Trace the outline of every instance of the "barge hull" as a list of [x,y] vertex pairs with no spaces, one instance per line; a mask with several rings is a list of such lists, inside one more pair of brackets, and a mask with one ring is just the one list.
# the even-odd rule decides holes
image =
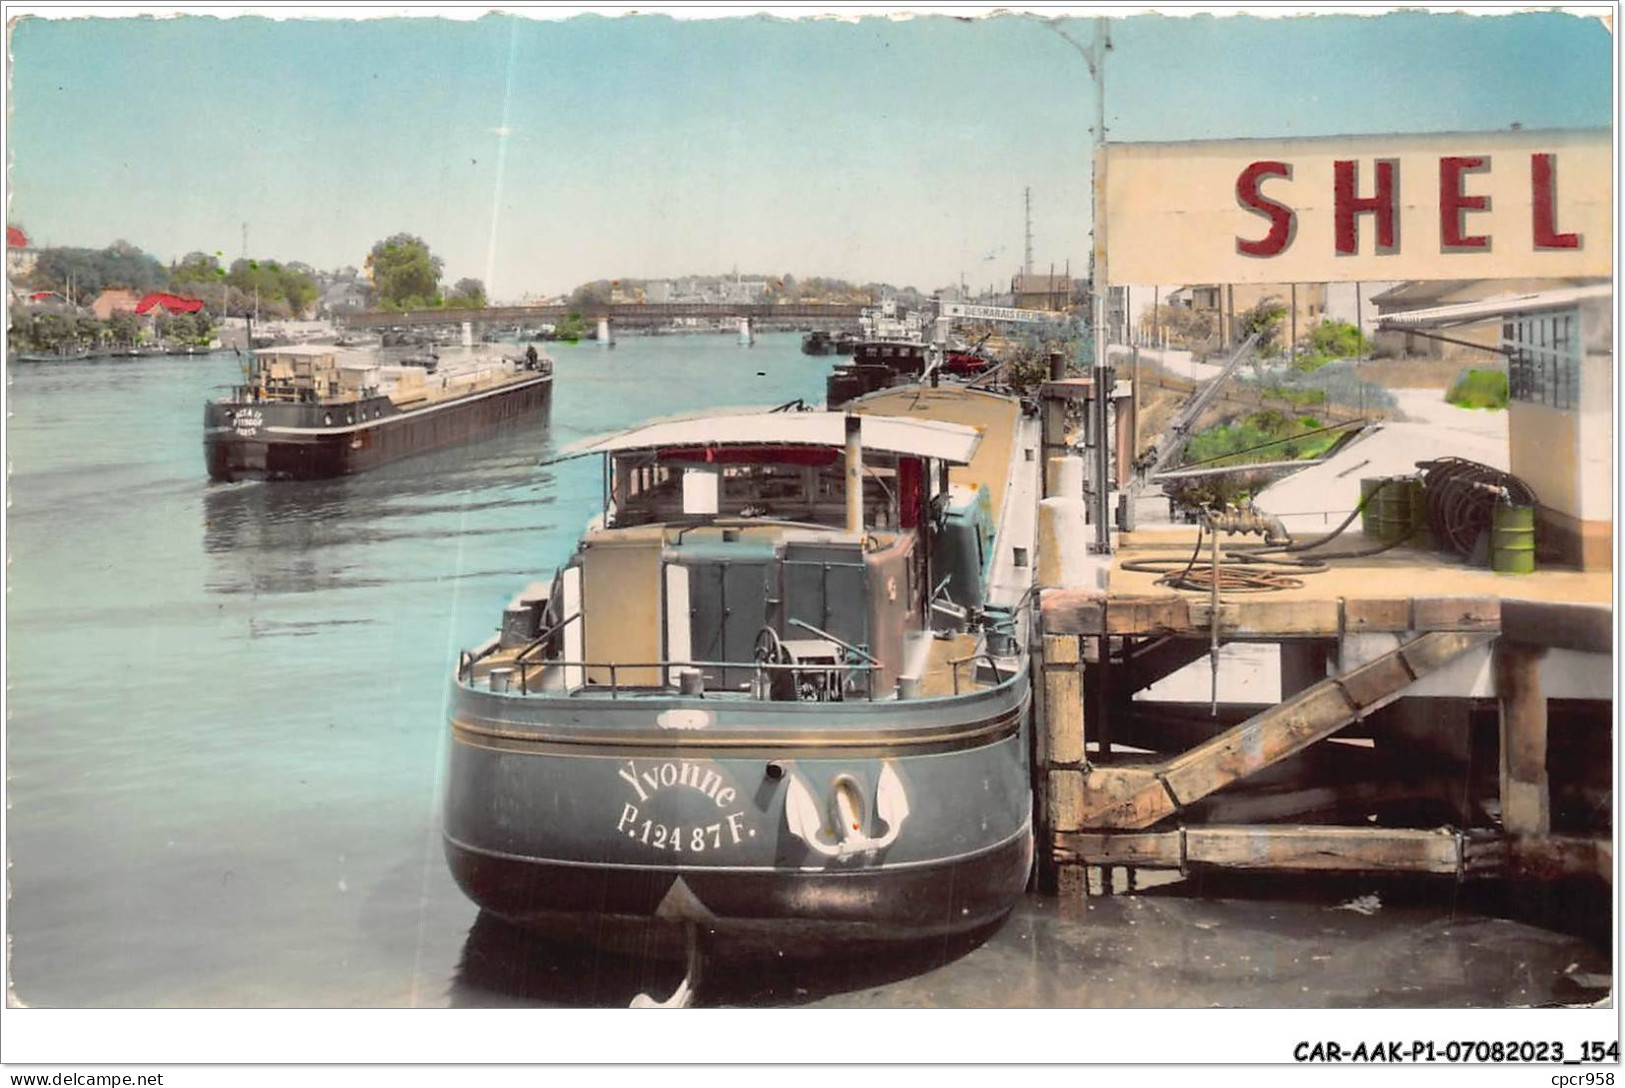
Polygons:
[[[556,940],[584,941],[600,946],[633,942],[647,955],[676,959],[684,953],[684,928],[661,903],[679,899],[700,905],[693,918],[708,938],[739,954],[809,958],[857,945],[897,945],[971,931],[1004,918],[1026,887],[1034,855],[1031,825],[1016,836],[980,854],[934,864],[850,870],[723,870],[616,867],[550,862],[483,852],[446,835],[445,848],[452,874],[467,896],[489,913]],[[687,894],[675,893],[679,880]]]
[[248,437],[223,429],[205,436],[205,453],[210,478],[225,481],[255,478],[301,480],[331,478],[367,470],[399,459],[464,443],[485,436],[509,424],[550,410],[552,383],[550,376],[495,394],[478,394],[465,400],[390,416],[368,425],[282,430],[266,429]]
[[[565,700],[535,699],[496,718],[492,704],[510,697],[461,689],[447,768],[445,844],[449,866],[463,891],[485,910],[517,924],[574,941],[642,934],[638,941],[671,941],[673,888],[712,935],[745,953],[787,954],[809,942],[831,950],[855,943],[895,943],[968,931],[1002,918],[1026,888],[1033,854],[1024,674],[979,695],[899,704],[851,704],[846,729],[805,730],[824,717],[809,704],[763,705],[625,699],[596,713],[611,718],[586,734],[568,720],[581,712]],[[874,836],[896,824],[892,840],[847,856],[821,856],[806,838],[807,824],[791,817],[792,795],[814,798],[829,832],[836,785],[844,780],[857,789],[853,830]],[[634,723],[713,705],[713,723],[687,744]],[[889,788],[907,799],[884,815]]]

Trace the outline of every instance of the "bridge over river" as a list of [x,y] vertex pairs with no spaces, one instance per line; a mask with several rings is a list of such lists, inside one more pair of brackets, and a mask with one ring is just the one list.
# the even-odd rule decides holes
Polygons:
[[549,323],[574,314],[589,322],[607,318],[619,325],[670,325],[678,319],[733,320],[746,317],[752,322],[778,322],[855,321],[865,307],[861,304],[640,303],[586,305],[550,304],[472,309],[430,309],[400,312],[368,312],[340,316],[339,323],[351,329],[455,325],[468,322],[478,325]]

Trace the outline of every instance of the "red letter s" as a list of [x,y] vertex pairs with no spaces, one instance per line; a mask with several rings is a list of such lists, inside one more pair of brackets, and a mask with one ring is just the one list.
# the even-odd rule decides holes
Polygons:
[[1295,233],[1296,217],[1292,208],[1263,196],[1259,191],[1263,178],[1278,176],[1290,180],[1292,172],[1290,164],[1277,161],[1257,161],[1246,167],[1238,177],[1236,185],[1236,199],[1246,209],[1261,215],[1270,221],[1270,230],[1262,239],[1251,241],[1236,237],[1237,252],[1245,255],[1267,257],[1278,255],[1290,245]]

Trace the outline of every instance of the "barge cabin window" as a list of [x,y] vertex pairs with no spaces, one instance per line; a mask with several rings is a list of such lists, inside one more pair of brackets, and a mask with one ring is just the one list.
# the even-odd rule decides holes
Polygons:
[[[684,472],[716,472],[719,484],[716,517],[726,519],[754,518],[805,523],[840,528],[845,524],[844,455],[839,450],[791,446],[774,448],[707,447],[633,452],[613,456],[609,523],[621,528],[654,523],[677,523],[705,520],[705,516],[684,513]],[[898,468],[899,456],[874,451],[864,457],[864,519],[866,528],[891,529],[899,527]]]

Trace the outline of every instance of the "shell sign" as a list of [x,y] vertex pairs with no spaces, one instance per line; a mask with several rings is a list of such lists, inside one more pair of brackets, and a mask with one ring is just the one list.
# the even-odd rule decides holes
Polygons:
[[1612,153],[1608,131],[1555,130],[1104,145],[1097,159],[1096,182],[1102,219],[1097,256],[1109,284],[1294,282],[1607,276],[1612,275]]

